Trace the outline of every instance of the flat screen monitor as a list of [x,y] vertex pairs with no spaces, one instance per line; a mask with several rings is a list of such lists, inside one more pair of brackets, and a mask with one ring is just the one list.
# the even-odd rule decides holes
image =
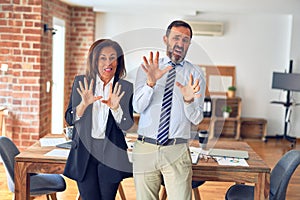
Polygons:
[[274,89],[280,89],[285,90],[296,91],[300,92],[300,73],[287,73],[277,72],[273,72],[272,87]]

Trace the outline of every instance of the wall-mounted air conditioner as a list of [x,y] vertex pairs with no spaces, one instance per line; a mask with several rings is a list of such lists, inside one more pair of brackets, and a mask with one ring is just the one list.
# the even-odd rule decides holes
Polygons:
[[193,35],[204,36],[222,36],[224,32],[224,24],[221,22],[217,22],[199,21],[188,21],[188,22],[191,26],[193,31]]

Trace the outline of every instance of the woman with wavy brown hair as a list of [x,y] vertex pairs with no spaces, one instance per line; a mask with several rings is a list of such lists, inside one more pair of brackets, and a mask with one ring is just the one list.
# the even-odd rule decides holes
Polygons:
[[87,66],[85,75],[76,76],[72,87],[72,91],[68,108],[65,114],[65,118],[69,125],[74,125],[73,134],[72,145],[65,169],[64,175],[74,180],[76,180],[82,200],[114,200],[116,195],[119,184],[124,178],[132,176],[132,165],[128,162],[127,147],[123,131],[128,130],[133,124],[133,110],[132,106],[133,84],[123,79],[126,73],[123,50],[118,43],[109,39],[102,39],[94,42],[89,49]]

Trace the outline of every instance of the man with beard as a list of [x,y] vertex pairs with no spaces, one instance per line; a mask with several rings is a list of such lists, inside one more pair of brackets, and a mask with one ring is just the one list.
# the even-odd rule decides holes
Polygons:
[[192,30],[189,24],[180,20],[176,20],[169,25],[163,40],[167,47],[166,57],[159,58],[159,53],[150,52],[149,58],[143,57],[143,62],[138,70],[136,78],[133,100],[133,106],[135,111],[140,114],[138,130],[138,139],[133,148],[133,168],[137,200],[144,200],[159,199],[159,192],[162,180],[164,180],[168,197],[168,199],[186,200],[191,199],[192,166],[188,143],[190,136],[191,123],[196,125],[200,123],[203,117],[203,105],[206,86],[204,75],[200,67],[192,64],[185,59],[192,37]]

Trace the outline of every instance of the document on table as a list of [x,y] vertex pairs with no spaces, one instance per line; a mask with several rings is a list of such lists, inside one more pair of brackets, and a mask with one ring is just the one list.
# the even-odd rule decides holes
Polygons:
[[236,166],[244,166],[248,167],[249,166],[245,159],[241,158],[224,157],[220,157],[214,156],[212,157],[217,161],[219,165]]
[[198,162],[199,157],[199,153],[190,152],[192,153],[191,154],[192,164],[197,164]]
[[200,159],[203,158],[203,157],[208,155],[208,151],[201,149],[203,148],[190,146],[189,148],[190,150],[192,162],[193,164],[197,164],[198,162],[199,157]]
[[69,154],[70,150],[66,149],[54,149],[45,154],[45,156],[60,157],[62,157],[67,158]]
[[197,153],[203,155],[208,155],[209,154],[209,150],[205,150],[199,147],[190,146],[189,148],[191,152]]
[[41,138],[40,140],[40,144],[42,147],[49,146],[57,146],[55,145],[60,144],[66,142],[66,138]]

